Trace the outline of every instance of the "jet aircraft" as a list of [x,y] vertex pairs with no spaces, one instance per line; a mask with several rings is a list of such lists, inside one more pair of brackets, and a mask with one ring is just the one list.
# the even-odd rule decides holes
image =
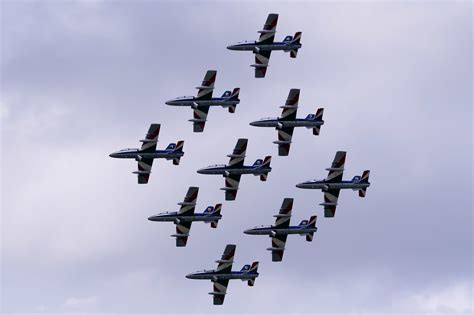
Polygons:
[[217,269],[200,271],[186,275],[186,278],[191,279],[198,279],[211,280],[213,283],[213,292],[208,293],[213,296],[213,305],[222,305],[224,301],[229,280],[234,279],[239,279],[243,281],[247,281],[248,286],[254,286],[255,280],[258,276],[258,261],[252,263],[252,265],[244,265],[240,271],[231,271],[236,247],[236,245],[228,244],[225,249],[221,259],[216,261],[218,264]]
[[313,216],[308,220],[304,220],[297,226],[290,226],[290,221],[293,202],[293,198],[284,198],[279,214],[275,215],[276,219],[275,224],[270,226],[262,226],[249,229],[244,231],[245,234],[254,235],[269,235],[272,239],[272,247],[266,249],[272,251],[272,261],[277,262],[282,261],[288,234],[294,234],[305,235],[308,242],[312,242],[314,233],[317,231],[316,222],[317,216]]
[[360,197],[365,197],[367,189],[370,185],[369,179],[370,171],[366,169],[361,176],[354,176],[352,180],[342,180],[346,155],[346,152],[342,151],[338,151],[336,154],[331,167],[326,169],[329,171],[327,178],[322,180],[312,180],[297,184],[295,187],[307,189],[321,189],[324,193],[324,202],[319,205],[324,206],[325,213],[325,217],[334,217],[336,209],[339,194],[341,189],[350,189],[358,191]]
[[320,107],[316,112],[316,114],[310,114],[305,117],[307,118],[296,118],[300,91],[299,89],[291,89],[284,105],[279,107],[283,109],[282,112],[281,117],[273,118],[266,118],[256,121],[250,123],[250,125],[260,127],[274,127],[278,132],[278,140],[272,143],[278,144],[278,152],[279,156],[288,156],[293,132],[295,127],[305,127],[309,129],[313,129],[313,135],[319,135],[321,126],[324,124],[323,118],[322,120],[324,109]]
[[148,218],[149,221],[164,222],[174,222],[176,226],[176,234],[170,235],[176,238],[176,247],[182,247],[186,246],[187,241],[192,222],[197,221],[201,221],[206,223],[210,223],[212,228],[217,228],[218,221],[222,218],[221,212],[222,204],[216,204],[215,207],[209,206],[205,209],[203,213],[194,213],[199,189],[199,187],[189,187],[189,188],[183,202],[178,203],[181,207],[178,212],[168,212],[155,215]]
[[248,139],[240,138],[237,142],[232,154],[227,155],[230,159],[228,165],[219,164],[200,169],[197,172],[201,174],[224,175],[225,179],[225,187],[219,189],[226,191],[225,192],[225,200],[235,200],[239,186],[241,175],[246,174],[252,174],[256,176],[260,176],[260,181],[266,181],[269,173],[272,169],[270,166],[271,160],[271,156],[266,156],[264,160],[260,159],[257,159],[252,166],[245,166],[244,163]]
[[160,124],[151,124],[147,133],[144,139],[139,141],[143,143],[140,149],[136,148],[131,148],[125,149],[111,153],[109,156],[114,158],[135,159],[138,163],[138,170],[131,173],[138,174],[138,184],[147,184],[149,179],[154,159],[161,158],[172,160],[174,165],[179,165],[180,159],[184,154],[183,149],[184,141],[179,141],[176,143],[171,143],[163,150],[156,150],[160,129]]
[[246,42],[242,42],[228,46],[226,49],[240,51],[252,51],[255,55],[255,64],[250,65],[255,68],[255,78],[261,78],[265,77],[270,57],[272,51],[277,50],[282,50],[285,52],[290,52],[290,58],[296,58],[298,50],[302,47],[301,41],[301,32],[296,32],[294,36],[289,35],[281,42],[274,42],[275,35],[278,18],[278,14],[273,13],[268,15],[267,19],[262,30],[258,31],[260,34],[258,41]]
[[212,97],[217,71],[213,70],[208,70],[202,82],[201,86],[196,87],[198,90],[197,96],[184,96],[169,100],[165,104],[173,106],[189,106],[194,110],[193,119],[188,120],[193,123],[193,128],[194,132],[203,132],[207,118],[208,113],[210,106],[218,106],[227,107],[230,113],[235,113],[236,105],[240,103],[239,96],[240,88],[236,88],[232,91],[225,91],[221,97]]

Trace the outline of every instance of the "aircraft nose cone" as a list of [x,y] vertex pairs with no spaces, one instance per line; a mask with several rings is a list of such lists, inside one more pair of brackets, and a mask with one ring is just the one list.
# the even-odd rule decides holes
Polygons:
[[191,274],[187,274],[185,277],[189,279],[192,279],[193,277],[193,275]]
[[169,100],[164,103],[167,105],[172,105],[173,100],[172,102],[172,100]]
[[205,173],[205,169],[200,169],[196,171],[198,172],[196,173],[203,174]]
[[304,183],[300,183],[295,186],[298,188],[304,188]]
[[251,234],[251,229],[247,229],[246,231],[245,229],[243,233],[246,234]]
[[155,217],[157,216],[151,216],[147,218],[149,219],[147,220],[151,221],[155,221]]
[[110,154],[109,153],[109,157],[116,158],[117,156],[118,155],[114,152]]
[[251,122],[248,124],[252,126],[257,126],[257,122],[255,121]]

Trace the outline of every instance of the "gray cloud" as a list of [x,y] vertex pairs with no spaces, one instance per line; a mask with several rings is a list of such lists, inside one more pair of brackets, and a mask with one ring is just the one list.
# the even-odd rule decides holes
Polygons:
[[[352,312],[472,312],[472,119],[472,4],[463,3],[249,3],[87,2],[1,3],[2,73],[2,312]],[[223,218],[217,230],[194,223],[187,249],[174,248],[173,225],[147,223],[148,215],[175,208],[189,185],[200,185],[199,209],[223,200],[223,178],[195,174],[197,168],[225,160],[238,137],[249,137],[248,162],[271,153],[273,170],[265,184],[253,177],[243,177],[237,201],[224,203]],[[247,126],[249,121],[277,114],[291,87],[301,88],[300,117],[324,105],[326,123],[319,138],[297,129],[289,158],[277,158],[275,144],[276,132]],[[364,201],[352,192],[342,192],[336,219],[324,219],[319,205],[321,193],[295,189],[294,184],[307,179],[324,177],[336,149],[348,150],[346,178],[370,168],[372,185]],[[273,54],[266,79],[253,80],[252,55],[225,50],[227,43],[254,38],[267,13],[280,12],[277,38],[301,29],[303,48],[295,61],[282,54]],[[136,145],[151,121],[163,123],[159,146],[184,138],[186,154],[179,167],[157,160],[149,186],[138,186],[132,172],[136,166],[132,161],[112,161],[107,154],[117,149]],[[167,107],[163,102],[178,95],[191,94],[207,69],[218,69],[216,93],[239,86],[242,101],[234,115],[220,109],[211,109],[205,134],[192,134],[191,110]],[[241,231],[254,225],[271,223],[283,197],[295,197],[293,223],[318,213],[318,232],[313,243],[291,236],[283,263],[271,263],[268,251],[269,239],[244,235]],[[223,309],[211,306],[211,282],[189,281],[183,275],[195,270],[212,267],[226,243],[238,244],[235,268],[254,260],[261,260],[260,275],[254,288],[232,281]],[[76,308],[65,307],[75,301]]]

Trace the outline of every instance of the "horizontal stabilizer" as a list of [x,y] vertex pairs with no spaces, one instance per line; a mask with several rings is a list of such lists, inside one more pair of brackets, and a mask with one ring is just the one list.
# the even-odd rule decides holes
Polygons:
[[285,109],[297,109],[298,107],[299,106],[289,105],[284,105],[280,106],[280,108]]
[[291,214],[289,213],[285,214],[277,214],[272,216],[278,218],[283,217],[291,217]]
[[205,122],[208,120],[204,119],[198,119],[195,118],[187,120],[191,122],[198,122],[196,123]]
[[256,68],[266,68],[270,65],[266,64],[252,64],[249,66]]
[[198,86],[194,88],[198,89],[212,90],[215,88],[212,86]]

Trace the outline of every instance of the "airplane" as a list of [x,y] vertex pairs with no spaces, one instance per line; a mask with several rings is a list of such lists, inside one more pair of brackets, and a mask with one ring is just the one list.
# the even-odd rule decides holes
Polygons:
[[271,160],[271,156],[267,156],[263,159],[257,159],[252,166],[245,166],[244,162],[248,139],[240,138],[237,142],[232,154],[227,155],[230,159],[228,165],[220,164],[214,165],[204,168],[198,170],[197,173],[203,174],[222,175],[225,177],[225,187],[219,189],[226,191],[225,192],[225,199],[229,201],[231,200],[235,200],[241,177],[244,174],[252,174],[256,176],[260,176],[260,181],[266,181],[269,173],[272,169],[270,166]]
[[176,247],[182,247],[186,246],[187,241],[192,222],[197,221],[201,221],[205,223],[210,223],[212,228],[217,228],[218,221],[222,218],[221,212],[222,204],[216,204],[215,207],[209,206],[205,209],[203,213],[194,213],[199,187],[189,187],[189,188],[183,202],[178,203],[181,207],[178,212],[170,212],[162,213],[149,217],[148,220],[158,222],[174,222],[176,226],[176,234],[170,235],[176,238]]
[[138,163],[138,171],[131,172],[138,175],[138,184],[147,184],[149,179],[154,159],[161,158],[172,160],[174,165],[179,165],[181,157],[184,155],[183,149],[184,141],[179,141],[176,143],[171,143],[163,150],[156,150],[160,128],[160,124],[151,124],[147,133],[145,139],[139,140],[142,144],[141,148],[132,148],[124,149],[112,153],[108,156],[114,158],[135,159]]
[[232,91],[225,91],[221,97],[212,97],[217,71],[213,70],[208,70],[202,82],[201,86],[196,87],[198,90],[197,96],[183,96],[166,101],[165,104],[173,106],[189,106],[194,110],[193,115],[193,119],[188,120],[193,123],[193,132],[203,132],[205,125],[209,109],[212,106],[218,106],[227,107],[230,113],[234,113],[236,109],[236,105],[240,103],[239,94],[241,88],[236,88]]
[[205,270],[196,272],[186,275],[187,279],[211,280],[213,283],[213,292],[208,293],[213,296],[213,305],[222,305],[224,301],[229,280],[234,279],[239,279],[243,281],[247,281],[248,286],[254,286],[255,280],[259,275],[258,270],[258,261],[253,262],[252,265],[244,265],[240,271],[231,271],[236,247],[236,245],[228,244],[225,249],[221,259],[216,261],[218,264],[217,269],[211,270]]
[[275,35],[278,18],[278,14],[273,13],[268,15],[267,19],[262,30],[258,31],[260,34],[258,41],[246,42],[241,42],[227,46],[227,49],[239,51],[252,51],[255,55],[255,64],[250,65],[255,68],[255,78],[261,78],[265,77],[266,72],[271,53],[273,50],[282,50],[285,52],[290,52],[290,58],[296,58],[298,50],[302,47],[301,41],[301,32],[296,32],[293,38],[291,35],[286,36],[282,42],[274,42]]
[[325,213],[325,217],[334,217],[336,209],[338,197],[341,189],[350,189],[358,191],[360,197],[365,197],[367,189],[370,185],[369,179],[370,171],[366,169],[361,176],[354,176],[352,180],[342,180],[346,155],[346,151],[338,151],[336,154],[331,167],[326,169],[329,171],[327,178],[322,180],[312,180],[297,184],[296,187],[306,189],[319,189],[324,192],[324,202],[319,205],[324,206]]
[[307,118],[296,118],[300,91],[299,89],[291,89],[284,105],[279,107],[283,109],[282,112],[281,117],[273,118],[264,118],[258,121],[250,122],[250,125],[260,127],[274,127],[278,132],[278,140],[272,143],[278,144],[278,151],[279,156],[288,156],[293,132],[295,127],[305,127],[309,129],[313,129],[313,135],[319,135],[321,126],[324,124],[323,116],[324,108],[319,108],[316,112],[316,114],[310,114],[305,117]]
[[297,226],[290,226],[290,221],[293,202],[293,198],[284,198],[279,214],[275,215],[276,220],[274,225],[257,227],[243,231],[245,234],[254,235],[269,235],[272,239],[272,247],[266,249],[272,251],[272,261],[277,262],[282,261],[284,251],[288,234],[298,234],[302,236],[305,235],[308,242],[312,242],[314,233],[317,231],[316,222],[317,216],[313,216],[308,220],[304,220]]

